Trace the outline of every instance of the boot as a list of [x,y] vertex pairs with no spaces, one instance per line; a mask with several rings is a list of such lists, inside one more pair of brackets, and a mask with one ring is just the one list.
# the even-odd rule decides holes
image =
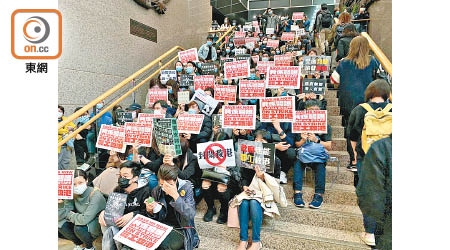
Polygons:
[[228,215],[228,207],[230,199],[230,191],[227,189],[226,191],[221,193],[222,192],[217,193],[219,194],[219,200],[221,204],[220,213],[217,220],[217,223],[222,224],[223,224],[227,223]]
[[212,194],[211,187],[208,189],[203,189],[204,197],[206,203],[208,208],[206,213],[203,218],[204,222],[208,222],[212,221],[213,217],[216,213],[216,209],[214,205],[214,199],[212,196]]

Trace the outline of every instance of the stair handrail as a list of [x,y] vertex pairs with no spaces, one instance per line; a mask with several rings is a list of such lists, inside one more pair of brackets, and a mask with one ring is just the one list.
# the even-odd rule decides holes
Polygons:
[[231,32],[237,27],[234,26],[230,27],[215,43],[217,44],[222,40]]
[[378,59],[386,72],[392,77],[392,64],[387,57],[383,52],[372,39],[367,32],[362,32],[361,35],[367,39],[370,47],[374,53],[376,58]]
[[[223,42],[219,45],[220,50],[221,48],[222,50],[222,47],[227,43]],[[233,32],[228,36],[229,38],[233,36],[235,33],[234,29]]]

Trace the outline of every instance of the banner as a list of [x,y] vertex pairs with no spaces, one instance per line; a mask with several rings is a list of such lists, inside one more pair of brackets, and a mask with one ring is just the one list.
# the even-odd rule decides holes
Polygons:
[[213,142],[209,142],[201,143],[197,144],[197,152],[198,162],[201,169],[220,166],[231,167],[236,165],[235,161],[235,157],[233,140],[226,140]]
[[148,96],[148,105],[151,107],[156,101],[161,100],[168,101],[168,89],[149,89]]
[[266,91],[265,84],[265,80],[240,80],[239,83],[239,99],[255,99],[264,98],[265,96],[265,89]]
[[177,71],[175,70],[161,70],[161,82],[164,86],[168,80],[171,79],[175,81],[177,81]]
[[201,112],[209,116],[211,116],[219,102],[212,97],[208,95],[206,95],[204,91],[200,89],[198,89],[195,93],[191,100],[191,101],[195,101],[198,105]]
[[73,199],[73,180],[74,170],[58,170],[58,199]]
[[173,228],[169,226],[139,214],[137,214],[133,219],[114,236],[114,240],[118,241],[127,246],[137,250],[153,250],[157,249],[164,239],[168,236],[172,229]]
[[302,73],[306,75],[312,75],[319,72],[324,72],[324,76],[329,74],[329,68],[331,61],[331,57],[329,56],[306,56],[303,58],[303,62]]
[[233,39],[234,45],[234,47],[237,47],[245,45],[245,37],[236,37]]
[[319,79],[313,78],[307,79],[309,78],[304,78],[303,80],[302,89],[302,93],[314,93],[317,95],[324,95],[325,93],[326,79]]
[[295,111],[295,117],[294,121],[292,125],[292,133],[308,133],[323,134],[327,134],[327,110],[305,110],[301,111]]
[[216,64],[212,63],[202,63],[201,66],[201,71],[202,75],[216,75],[218,71]]
[[180,87],[187,87],[194,86],[194,76],[192,75],[183,74],[181,75],[180,76]]
[[188,62],[189,61],[197,62],[199,61],[198,58],[197,50],[196,48],[192,48],[188,50],[180,51],[178,52],[179,60],[184,64]]
[[237,85],[221,85],[217,84],[216,86],[215,84],[214,95],[214,99],[220,102],[226,102],[235,103],[236,101]]
[[294,12],[292,15],[292,20],[296,21],[297,20],[303,20],[303,18],[304,12]]
[[286,42],[293,41],[294,41],[296,33],[294,32],[283,32],[281,38],[282,41],[288,41]]
[[273,173],[275,165],[275,144],[258,142],[239,139],[238,142],[238,148],[237,155],[238,153],[237,162],[238,166],[253,169],[257,166],[261,167],[260,168],[262,172]]
[[194,89],[197,91],[199,89],[205,90],[206,88],[210,87],[214,88],[215,80],[215,76],[213,75],[198,75],[194,76]]
[[273,66],[268,69],[267,77],[266,78],[267,88],[278,88],[283,87],[287,89],[300,89],[300,80],[301,74],[299,66]]
[[233,79],[242,78],[248,78],[250,75],[250,65],[249,61],[245,60],[242,61],[230,62],[225,63],[224,68],[224,78],[229,80]]
[[153,118],[163,118],[166,116],[162,114],[153,114],[143,113],[139,113],[137,122],[140,123],[147,123],[151,125],[152,127],[153,122]]
[[279,47],[279,40],[274,39],[276,40],[269,39],[267,42],[266,46],[269,47],[275,48]]
[[274,58],[274,66],[291,66],[292,60],[292,59],[291,55],[275,55]]
[[295,96],[282,96],[280,97],[268,97],[260,99],[260,104],[261,122],[272,122],[272,119],[277,119],[281,122],[291,122],[294,120],[295,102]]
[[251,129],[254,130],[256,125],[256,105],[224,105],[222,108],[222,120],[223,128]]
[[213,129],[215,126],[219,126],[217,127],[222,128],[222,115],[218,114],[213,114],[212,117]]
[[103,149],[110,150],[118,152],[123,153],[125,152],[126,144],[124,143],[125,137],[125,129],[122,127],[118,127],[110,125],[102,124],[97,140],[96,145],[97,148],[101,148]]
[[261,74],[267,74],[267,71],[268,67],[276,65],[274,63],[274,61],[258,61],[257,64],[257,68],[256,66],[257,71]]
[[182,104],[188,104],[190,99],[190,92],[188,91],[179,91],[177,95],[178,100],[177,101],[179,105]]
[[126,124],[124,123],[127,122],[133,122],[132,113],[133,112],[117,112],[116,116],[117,124],[122,125]]
[[178,133],[182,133],[199,134],[203,123],[204,118],[204,114],[195,114],[181,113],[177,118]]
[[234,37],[236,38],[245,37],[245,32],[241,31],[235,31],[235,36]]
[[123,216],[126,204],[127,194],[123,193],[112,192],[108,197],[104,214],[104,219],[107,226],[116,226],[116,220]]
[[126,123],[125,124],[125,141],[124,141],[126,145],[132,145],[136,143],[137,143],[144,146],[151,147],[152,137],[152,132],[153,124],[151,123],[140,123],[128,122]]
[[169,154],[175,157],[182,154],[182,153],[176,119],[172,118],[164,118],[162,119],[158,118],[154,118],[153,123],[153,131],[160,153],[164,155]]

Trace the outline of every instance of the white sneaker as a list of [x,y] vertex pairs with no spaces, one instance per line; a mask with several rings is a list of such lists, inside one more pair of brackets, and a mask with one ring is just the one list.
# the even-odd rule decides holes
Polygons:
[[95,249],[94,245],[92,248],[84,248],[84,250],[95,250]]
[[82,245],[76,245],[73,250],[82,250],[85,248],[81,247],[81,246]]
[[360,236],[362,240],[366,245],[371,246],[373,246],[377,245],[375,243],[375,239],[374,234],[370,234],[365,232],[362,232]]
[[283,184],[287,184],[287,182],[286,173],[282,171],[281,170],[280,177],[280,183]]

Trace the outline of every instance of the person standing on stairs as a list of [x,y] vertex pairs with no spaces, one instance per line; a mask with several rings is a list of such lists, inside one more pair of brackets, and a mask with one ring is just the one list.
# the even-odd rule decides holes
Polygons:
[[201,46],[199,50],[198,51],[198,57],[206,62],[212,62],[217,60],[217,54],[216,49],[213,45],[213,38],[210,36],[207,37],[207,42]]

